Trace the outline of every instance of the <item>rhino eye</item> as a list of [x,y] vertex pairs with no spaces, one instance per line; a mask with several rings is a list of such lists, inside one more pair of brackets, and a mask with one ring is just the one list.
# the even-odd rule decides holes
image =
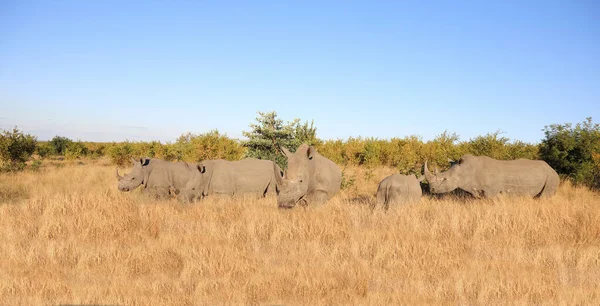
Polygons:
[[132,177],[131,180],[135,180],[135,177]]

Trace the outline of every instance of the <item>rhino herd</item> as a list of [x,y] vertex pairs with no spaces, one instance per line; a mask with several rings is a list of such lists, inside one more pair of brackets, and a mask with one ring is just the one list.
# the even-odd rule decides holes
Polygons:
[[[132,159],[134,169],[128,174],[120,176],[117,169],[118,189],[122,191],[130,191],[142,185],[144,193],[160,198],[166,198],[175,193],[181,203],[188,203],[212,196],[227,196],[231,197],[249,195],[264,197],[269,194],[276,194],[278,208],[292,208],[298,205],[307,205],[325,203],[340,190],[342,175],[340,168],[332,161],[319,154],[314,147],[303,144],[293,154],[285,148],[280,149],[287,159],[287,169],[282,169],[273,161],[248,158],[239,161],[215,160],[206,160],[199,163],[171,162],[153,158]],[[436,170],[431,174],[426,161],[424,165],[424,176],[418,179],[415,175],[394,174],[383,179],[378,186],[376,194],[377,202],[386,209],[390,206],[419,201],[422,196],[421,181],[425,178],[429,184],[431,193],[447,193],[459,188],[477,198],[491,198],[501,194],[532,197],[549,197],[556,193],[560,180],[558,175],[545,161],[522,159],[507,161],[497,160],[484,156],[474,156],[467,153],[458,161],[450,161],[450,168],[441,174]]]

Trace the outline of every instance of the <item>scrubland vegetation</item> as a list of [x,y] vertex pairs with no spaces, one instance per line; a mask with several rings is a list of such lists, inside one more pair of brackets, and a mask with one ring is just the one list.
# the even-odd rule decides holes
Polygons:
[[[345,140],[318,140],[314,126],[296,121],[285,124],[269,114],[262,114],[243,143],[214,131],[198,135],[184,134],[174,143],[147,142],[91,143],[58,137],[43,143],[17,129],[3,132],[0,138],[0,157],[4,171],[0,172],[0,299],[1,305],[74,304],[165,305],[238,304],[600,304],[600,196],[597,191],[600,175],[600,127],[589,120],[576,125],[550,125],[540,145],[508,140],[497,132],[461,142],[455,134],[443,133],[429,142],[414,136],[393,139],[353,138]],[[128,166],[129,157],[146,156],[189,161],[218,158],[234,160],[249,156],[269,158],[275,134],[276,144],[293,148],[303,142],[315,145],[320,153],[336,162],[343,170],[342,191],[325,205],[279,211],[274,197],[230,199],[209,198],[193,205],[181,205],[174,199],[159,201],[144,197],[139,190],[127,193],[117,191],[114,164]],[[420,174],[422,164],[426,159],[444,168],[448,158],[456,159],[465,152],[502,159],[543,158],[564,177],[557,195],[549,199],[501,198],[477,201],[455,195],[427,196],[419,203],[384,210],[374,205],[374,194],[380,179],[397,172]]]

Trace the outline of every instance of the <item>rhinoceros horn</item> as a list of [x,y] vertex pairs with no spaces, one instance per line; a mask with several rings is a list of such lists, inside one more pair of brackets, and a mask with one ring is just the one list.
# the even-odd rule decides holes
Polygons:
[[428,168],[428,163],[426,160],[424,167],[424,174],[427,181],[431,181],[434,177],[433,173],[432,175]]
[[116,176],[119,181],[123,178],[119,175],[118,168],[116,168]]
[[287,148],[283,147],[281,147],[281,151],[283,152],[286,157],[290,157],[292,154]]

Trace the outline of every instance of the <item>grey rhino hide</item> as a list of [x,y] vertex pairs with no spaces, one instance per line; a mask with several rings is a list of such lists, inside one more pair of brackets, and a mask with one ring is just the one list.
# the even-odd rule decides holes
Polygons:
[[132,159],[134,164],[131,173],[120,177],[117,170],[118,186],[119,190],[124,191],[129,191],[134,189],[141,185],[144,185],[144,193],[149,193],[159,198],[168,197],[172,189],[176,194],[186,185],[192,174],[192,165],[184,162],[169,162],[159,159],[142,158],[139,160]]
[[238,195],[255,194],[263,197],[270,193],[275,193],[276,187],[275,188],[276,180],[273,172],[274,162],[267,160],[261,160],[252,158],[248,158],[239,161],[215,160],[206,160],[196,165],[193,176],[183,190],[180,196],[180,201],[185,203],[208,196],[215,194],[235,196]]
[[312,204],[325,203],[330,199],[340,190],[342,174],[340,168],[332,161],[322,156],[313,148],[303,143],[294,153],[290,153],[286,148],[281,148],[287,159],[287,168],[284,173],[284,177],[281,177],[280,173],[276,168],[274,171],[278,179],[278,193],[277,200],[279,208],[291,208],[299,203],[308,204]]
[[377,199],[377,203],[381,205],[385,208],[389,208],[389,205],[395,205],[416,202],[420,200],[422,193],[420,182],[423,179],[417,179],[415,175],[410,175],[394,174],[383,179],[379,184],[376,197]]
[[424,168],[424,172],[432,193],[446,193],[459,188],[477,197],[494,197],[500,194],[534,197],[549,197],[556,193],[560,180],[558,175],[546,162],[539,160],[520,159],[507,161],[493,159],[486,156],[475,156],[468,154],[463,156],[458,162],[453,164],[448,171],[435,175],[430,173],[426,162]]

